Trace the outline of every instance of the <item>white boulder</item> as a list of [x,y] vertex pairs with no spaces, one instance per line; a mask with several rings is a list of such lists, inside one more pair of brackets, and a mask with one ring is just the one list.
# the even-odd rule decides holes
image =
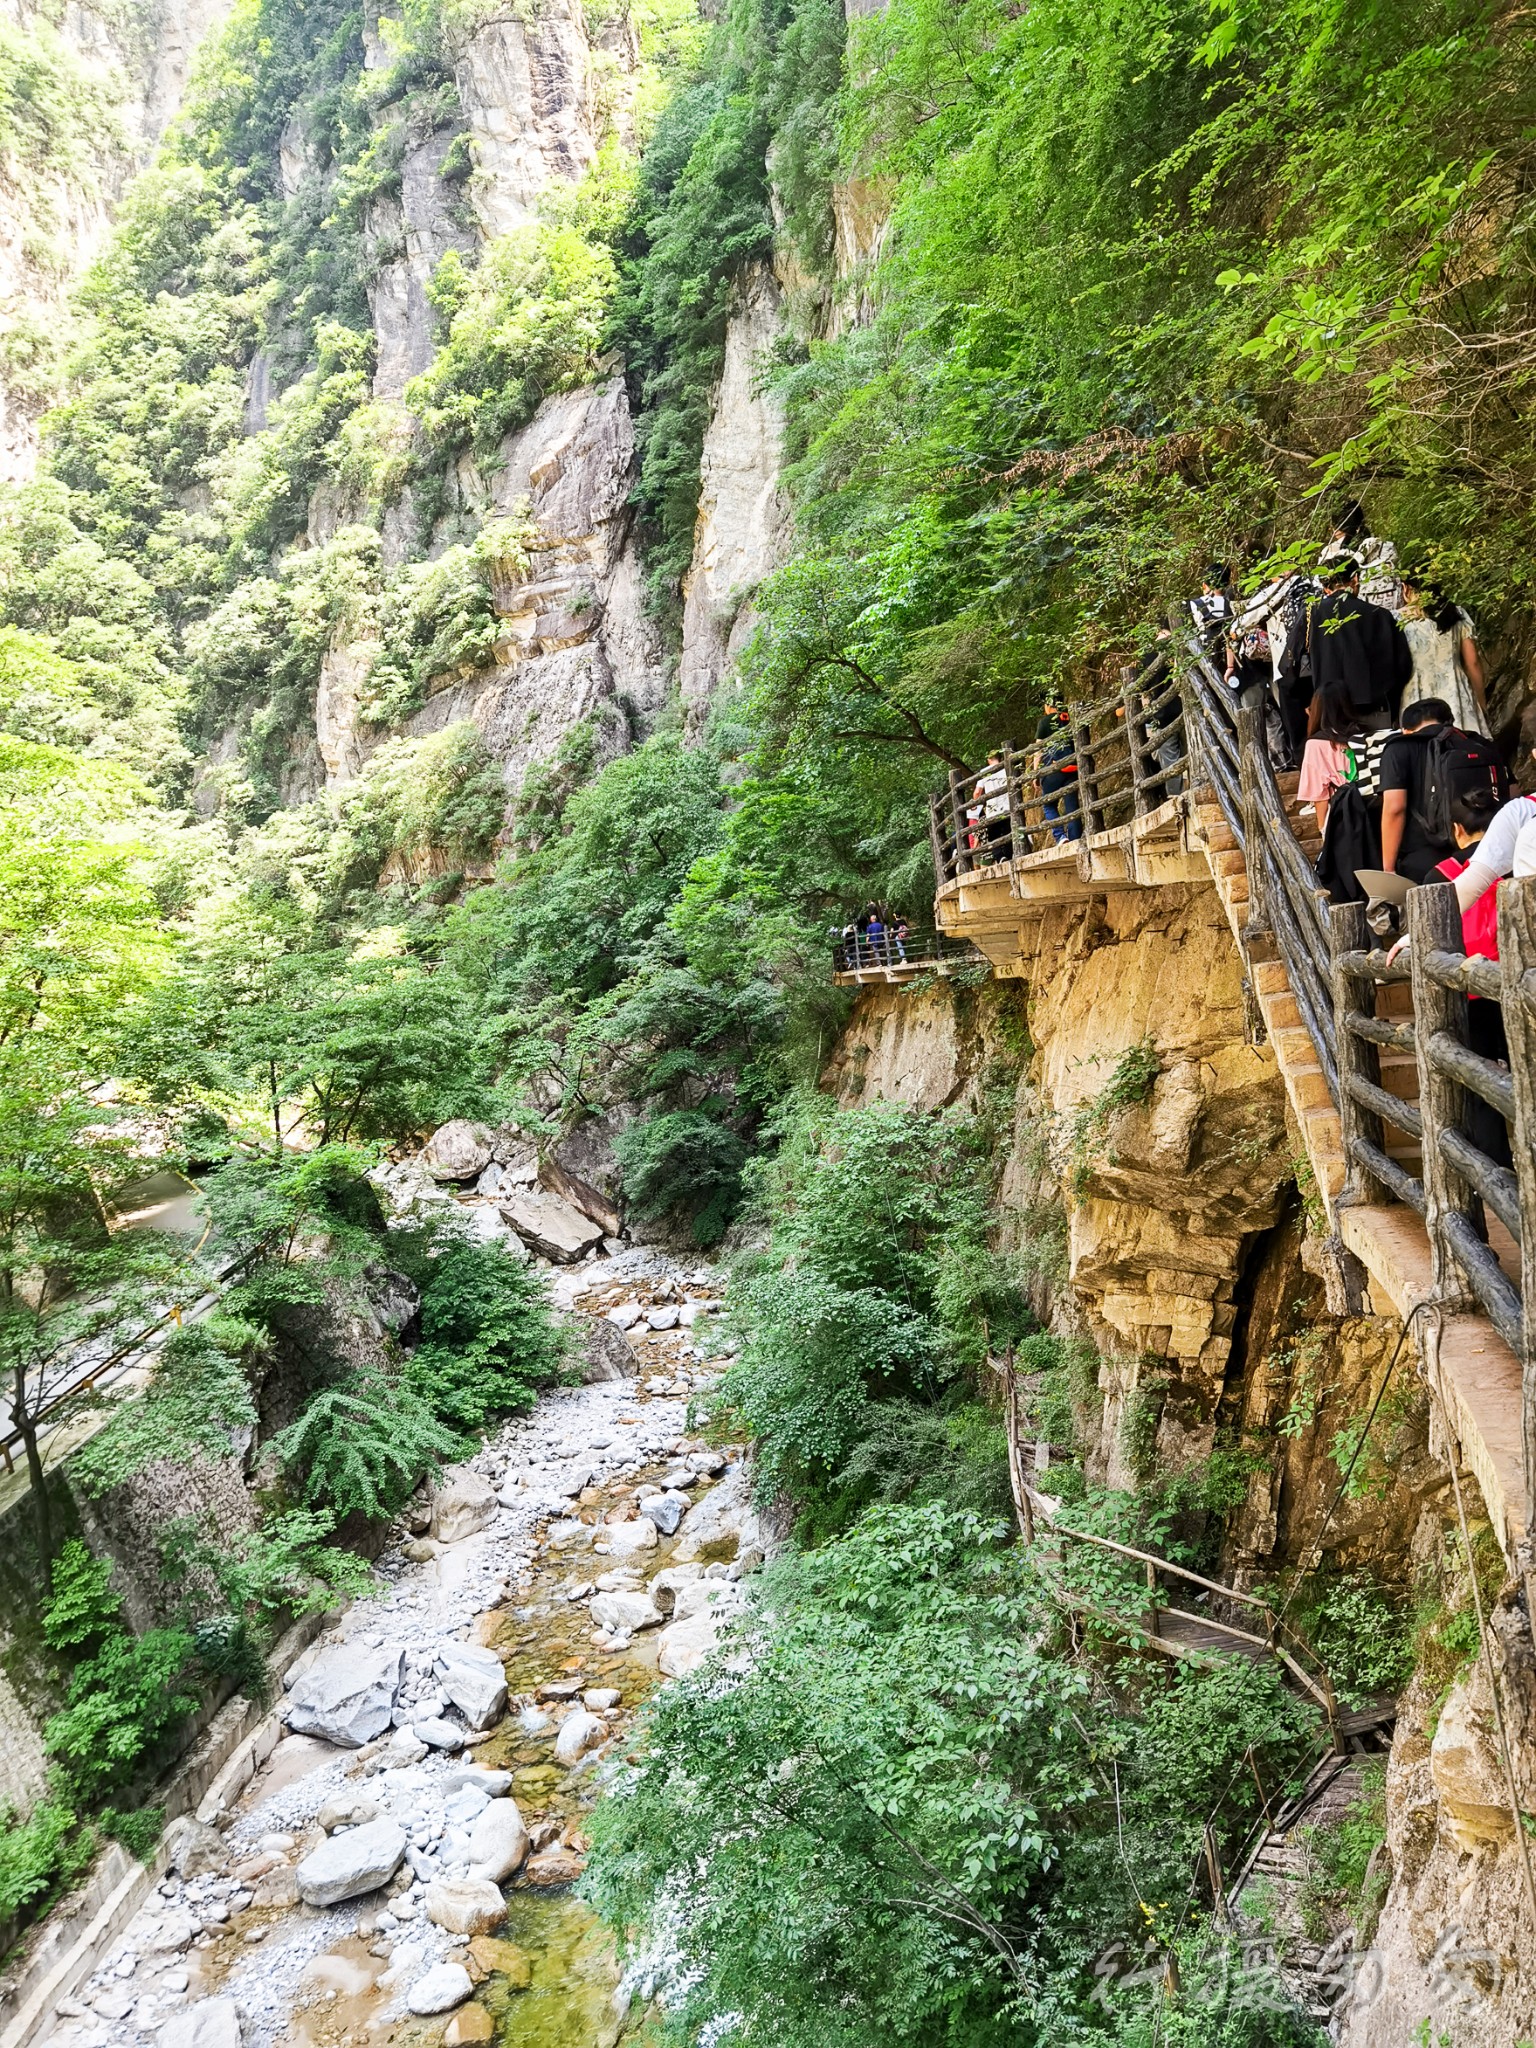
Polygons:
[[359,1644],[338,1644],[323,1650],[296,1681],[283,1706],[282,1717],[294,1733],[316,1736],[339,1746],[358,1748],[384,1734],[391,1726],[403,1668],[403,1653],[399,1648],[370,1647]]
[[242,2048],[243,2036],[239,2010],[233,1997],[216,1997],[200,2000],[186,2011],[165,2022],[158,2031],[157,2040],[160,2048]]
[[604,1722],[581,1705],[569,1712],[561,1722],[555,1746],[555,1754],[558,1761],[567,1766],[575,1764],[589,1748],[606,1739],[607,1729]]
[[485,1528],[494,1518],[497,1506],[496,1492],[480,1474],[462,1470],[448,1477],[434,1494],[431,1533],[438,1542],[448,1544],[459,1542]]
[[462,1748],[464,1743],[464,1730],[453,1723],[441,1717],[434,1716],[411,1723],[412,1729],[418,1740],[432,1749],[453,1753]]
[[534,1250],[557,1263],[573,1263],[602,1243],[603,1230],[564,1199],[544,1189],[535,1187],[522,1189],[501,1197],[500,1208],[505,1221]]
[[429,1139],[421,1155],[422,1162],[435,1180],[462,1181],[475,1179],[490,1162],[495,1146],[495,1134],[485,1126],[462,1119],[455,1119],[438,1128]]
[[595,1626],[612,1634],[628,1635],[660,1624],[664,1616],[647,1591],[615,1590],[594,1595],[590,1604],[590,1613]]
[[739,1465],[690,1508],[680,1527],[675,1557],[679,1563],[714,1557],[724,1559],[750,1552],[765,1555],[768,1545],[766,1531],[749,1498],[749,1480],[745,1465]]
[[622,1560],[636,1556],[657,1546],[658,1534],[656,1525],[649,1517],[641,1516],[638,1520],[605,1525],[601,1532],[613,1557]]
[[645,1319],[651,1331],[664,1332],[677,1328],[680,1320],[680,1309],[674,1306],[664,1306],[647,1311]]
[[294,1873],[299,1895],[306,1905],[321,1907],[334,1905],[377,1889],[391,1879],[406,1854],[406,1834],[395,1821],[383,1818],[336,1833],[299,1863]]
[[468,1972],[461,1964],[442,1961],[431,1968],[411,1986],[407,1994],[406,2003],[410,2012],[418,2016],[430,2016],[452,2010],[467,2000],[472,1993],[473,1984]]
[[681,1565],[671,1565],[654,1575],[649,1584],[650,1596],[656,1607],[665,1615],[672,1614],[680,1589],[702,1578],[705,1568],[700,1562]]
[[469,1844],[470,1876],[498,1884],[504,1882],[520,1868],[528,1853],[529,1837],[519,1809],[512,1798],[497,1797],[491,1800],[471,1826]]
[[452,1703],[459,1708],[472,1730],[489,1729],[506,1709],[507,1690],[503,1665],[493,1652],[478,1645],[454,1641],[442,1645],[438,1653],[437,1668],[443,1691]]
[[490,1932],[506,1918],[506,1905],[497,1884],[485,1878],[471,1877],[459,1879],[437,1878],[426,1887],[425,1910],[428,1919],[448,1932],[466,1936]]
[[658,1668],[665,1677],[680,1678],[691,1672],[717,1647],[719,1624],[718,1615],[710,1610],[673,1622],[663,1631],[658,1644]]

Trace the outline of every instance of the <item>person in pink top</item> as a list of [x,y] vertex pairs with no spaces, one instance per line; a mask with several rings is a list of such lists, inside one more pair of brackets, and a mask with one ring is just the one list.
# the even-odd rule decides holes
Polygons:
[[1364,735],[1347,704],[1331,693],[1318,700],[1318,729],[1306,742],[1300,772],[1297,794],[1298,802],[1313,805],[1320,833],[1325,830],[1332,792],[1354,777],[1351,743],[1363,741]]

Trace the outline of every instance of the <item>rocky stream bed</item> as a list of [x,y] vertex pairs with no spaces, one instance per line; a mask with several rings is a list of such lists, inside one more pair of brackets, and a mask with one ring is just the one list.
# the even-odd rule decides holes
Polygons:
[[48,2039],[64,2048],[316,2048],[506,2041],[522,2048],[613,2048],[633,2004],[604,1931],[571,1889],[584,1864],[584,1818],[599,1796],[604,1767],[646,1694],[706,1655],[764,1546],[739,1451],[688,1434],[690,1400],[715,1377],[699,1338],[721,1295],[715,1274],[633,1249],[555,1275],[558,1304],[629,1336],[640,1374],[550,1393],[409,1508],[379,1558],[377,1593],[353,1605],[283,1674],[280,1738],[231,1811],[174,1824],[173,1868],[73,1999],[63,2001]]

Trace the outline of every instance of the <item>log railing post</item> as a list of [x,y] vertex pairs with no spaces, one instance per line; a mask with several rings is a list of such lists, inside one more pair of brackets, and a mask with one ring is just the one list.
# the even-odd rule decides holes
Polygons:
[[1145,774],[1138,728],[1137,692],[1135,688],[1136,671],[1132,666],[1121,669],[1121,694],[1132,783],[1133,815],[1141,815],[1148,806],[1144,796]]
[[949,799],[954,835],[956,877],[971,872],[976,864],[972,850],[967,846],[964,807],[960,793],[960,772],[952,769],[949,780]]
[[1436,1295],[1443,1301],[1466,1297],[1468,1283],[1450,1250],[1445,1224],[1451,1214],[1465,1215],[1482,1232],[1482,1204],[1470,1183],[1446,1159],[1439,1140],[1445,1131],[1463,1129],[1466,1091],[1428,1056],[1429,1045],[1437,1033],[1446,1033],[1464,1047],[1468,1040],[1467,996],[1438,982],[1425,969],[1431,951],[1461,953],[1463,943],[1461,917],[1453,885],[1442,883],[1410,889],[1407,904],[1422,1146],[1422,1175]]
[[1020,765],[1011,742],[1004,742],[1003,755],[1009,822],[1010,858],[1016,862],[1030,850],[1022,813]]
[[1102,829],[1102,824],[1091,725],[1087,708],[1076,701],[1069,703],[1069,716],[1073,732],[1078,772],[1079,802],[1085,836],[1092,836]]
[[953,877],[953,868],[946,858],[940,821],[941,796],[933,796],[929,804],[929,825],[937,886],[941,887]]
[[1245,858],[1249,895],[1243,935],[1244,947],[1251,947],[1255,940],[1268,940],[1272,929],[1268,904],[1269,886],[1265,865],[1268,851],[1260,797],[1259,764],[1264,744],[1263,713],[1258,703],[1240,703],[1237,714],[1240,784],[1244,822]]
[[1373,1017],[1376,1013],[1376,985],[1372,977],[1349,971],[1343,961],[1349,952],[1369,950],[1371,939],[1364,902],[1332,906],[1330,914],[1330,946],[1338,1079],[1338,1109],[1347,1174],[1340,1200],[1346,1205],[1390,1202],[1392,1193],[1358,1159],[1354,1141],[1358,1138],[1384,1151],[1385,1138],[1381,1116],[1356,1101],[1348,1082],[1355,1077],[1375,1087],[1382,1085],[1377,1047],[1351,1030],[1347,1021],[1351,1011]]
[[1498,885],[1498,933],[1504,1019],[1515,1107],[1512,1147],[1522,1228],[1520,1234],[1522,1317],[1522,1422],[1525,1492],[1525,1535],[1519,1548],[1531,1629],[1536,1636],[1536,1456],[1536,879],[1507,880]]

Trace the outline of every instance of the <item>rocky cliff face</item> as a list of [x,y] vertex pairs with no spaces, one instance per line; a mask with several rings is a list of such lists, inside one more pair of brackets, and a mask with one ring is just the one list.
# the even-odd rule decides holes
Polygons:
[[[1271,1053],[1247,1034],[1238,954],[1210,889],[1185,884],[1052,911],[1018,977],[969,991],[950,984],[864,990],[823,1079],[845,1104],[887,1099],[925,1110],[963,1103],[1013,1111],[998,1212],[999,1238],[1022,1249],[1051,1319],[1090,1333],[1103,1359],[1089,1468],[1110,1485],[1203,1464],[1220,1445],[1260,1446],[1227,1519],[1220,1576],[1237,1586],[1272,1584],[1287,1567],[1365,1569],[1407,1589],[1423,1613],[1460,1554],[1449,1444],[1392,1316],[1340,1313],[1329,1307],[1328,1247],[1294,1187],[1296,1144]],[[1385,1903],[1346,1936],[1328,1996],[1349,1985],[1334,2022],[1342,2048],[1455,2041],[1458,2048],[1515,2048],[1532,2037],[1536,1934],[1486,1670],[1461,1637],[1449,1648],[1429,1631],[1400,1709],[1387,1779],[1388,1838],[1373,1863],[1371,1896]],[[1489,1634],[1521,1808],[1536,1811],[1536,1655],[1525,1610],[1514,1601],[1491,1610]],[[1364,1414],[1391,1365],[1400,1376],[1371,1483],[1341,1497],[1336,1437]],[[1157,1069],[1144,1098],[1104,1106],[1106,1087],[1135,1048]],[[1486,1521],[1474,1479],[1460,1475],[1473,1535]]]
[[760,384],[765,357],[782,331],[783,295],[773,272],[763,265],[744,278],[728,326],[723,373],[704,442],[699,503],[692,564],[684,582],[683,639],[679,683],[690,719],[696,724],[751,633],[755,617],[751,600],[758,585],[786,557],[789,540],[788,510],[779,485],[782,451],[782,407]]
[[[1245,1041],[1240,969],[1222,909],[1210,888],[1177,885],[1063,908],[1041,922],[1033,971],[996,989],[995,1003],[1017,1006],[1034,1051],[1016,1098],[1014,1146],[1001,1191],[1005,1212],[1021,1218],[1038,1206],[1047,1183],[1061,1188],[1066,1207],[1065,1275],[1076,1310],[1108,1357],[1123,1361],[1107,1390],[1106,1461],[1112,1467],[1117,1414],[1148,1370],[1172,1374],[1187,1387],[1208,1446],[1236,1322],[1235,1294],[1249,1247],[1277,1222],[1291,1172],[1282,1086],[1271,1055]],[[956,1032],[946,991],[914,999],[895,989],[865,996],[834,1064],[838,1090],[935,1106],[980,1086],[988,1055]],[[1144,1102],[1107,1099],[1126,1054],[1143,1050],[1157,1065]]]
[[[626,748],[662,708],[670,675],[660,635],[646,612],[629,499],[636,473],[633,424],[622,378],[615,371],[596,384],[547,398],[527,427],[507,436],[492,466],[461,458],[448,475],[445,507],[427,543],[430,555],[499,516],[532,522],[527,570],[498,580],[493,599],[504,628],[493,667],[435,677],[427,703],[405,726],[416,737],[464,720],[473,723],[515,794],[531,764],[548,760],[576,727],[589,726],[596,763]],[[591,29],[577,0],[553,0],[530,17],[491,20],[470,33],[453,62],[460,118],[408,133],[399,189],[375,202],[367,222],[370,246],[383,260],[369,292],[376,343],[375,397],[393,401],[432,360],[436,336],[426,285],[449,248],[472,256],[486,241],[536,222],[552,191],[575,185],[594,163],[605,134],[630,128],[638,53],[629,23]],[[385,732],[358,719],[375,646],[343,633],[324,661],[316,707],[316,739],[326,787],[353,780]],[[420,511],[409,494],[383,520],[385,568],[396,568],[420,551]],[[357,507],[316,500],[308,537],[317,543],[358,514]],[[467,181],[444,169],[449,152],[467,133],[473,170]],[[385,46],[370,37],[369,64],[386,61]]]
[[528,427],[505,442],[502,467],[487,490],[486,509],[498,512],[528,511],[537,529],[525,574],[498,583],[494,601],[505,626],[497,666],[461,680],[446,679],[408,726],[413,735],[433,731],[462,718],[471,720],[514,787],[532,763],[550,758],[565,735],[584,722],[593,728],[595,761],[613,757],[647,726],[666,700],[667,671],[659,634],[644,610],[642,581],[628,501],[634,474],[633,426],[622,379],[616,375],[606,382],[547,400]]
[[28,145],[20,140],[25,123],[12,127],[0,161],[0,482],[25,482],[36,468],[38,420],[56,391],[68,322],[69,290],[97,253],[127,179],[145,164],[180,106],[198,47],[228,13],[231,0],[130,0],[121,9],[75,4],[58,11],[21,4],[7,10],[7,18],[33,44],[33,55],[74,106],[74,127],[62,121]]

